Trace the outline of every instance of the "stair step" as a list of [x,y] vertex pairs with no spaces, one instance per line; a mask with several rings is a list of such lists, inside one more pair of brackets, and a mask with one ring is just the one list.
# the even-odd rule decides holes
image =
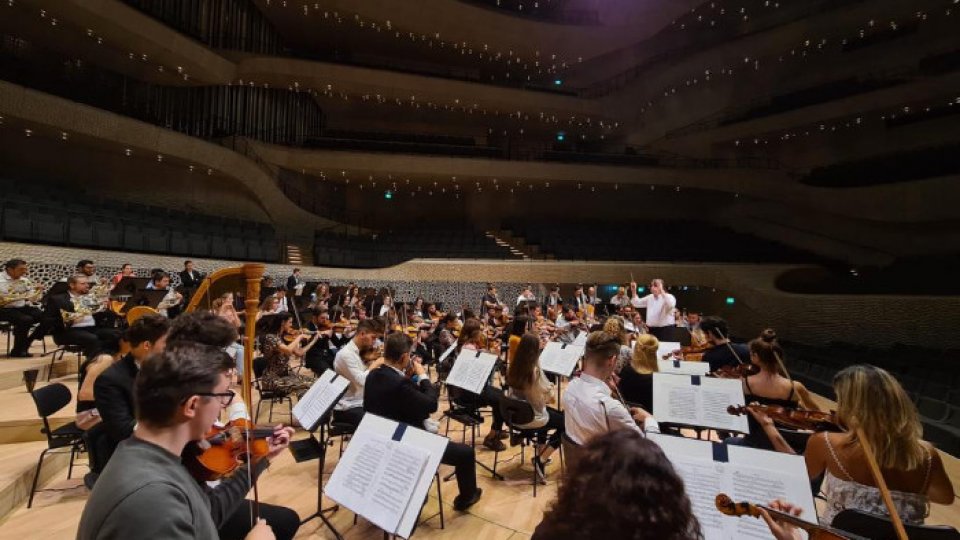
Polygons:
[[[44,441],[3,444],[0,448],[4,457],[4,465],[0,470],[0,518],[3,518],[27,502],[40,453],[48,445]],[[66,480],[65,470],[69,462],[69,453],[48,453],[43,462],[38,487],[71,488],[79,484],[79,488],[66,491],[38,492],[35,497],[33,510],[59,499],[68,493],[82,493],[86,491],[82,484],[82,477],[87,471],[86,464],[74,465],[74,480]],[[50,515],[50,519],[57,520],[57,515]],[[57,508],[57,513],[63,512],[63,508]],[[52,480],[54,485],[47,486]]]

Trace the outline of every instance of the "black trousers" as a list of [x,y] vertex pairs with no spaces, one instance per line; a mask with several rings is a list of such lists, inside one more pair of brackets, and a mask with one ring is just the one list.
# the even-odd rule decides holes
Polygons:
[[32,306],[24,306],[16,308],[0,308],[0,320],[11,323],[13,330],[14,341],[10,354],[17,355],[28,352],[29,347],[35,336],[29,336],[30,328],[41,320],[42,311]]
[[[277,540],[292,540],[300,526],[300,516],[293,510],[286,507],[262,503],[258,505],[260,518],[264,519],[271,528]],[[253,501],[244,500],[237,509],[218,530],[220,540],[242,540],[252,530],[250,519]]]
[[357,429],[364,415],[364,410],[361,406],[344,410],[333,410],[333,421],[337,423],[342,423],[350,425]]
[[471,497],[477,488],[476,471],[475,452],[472,446],[450,441],[448,444],[441,459],[441,463],[454,466],[455,470],[459,493],[464,498]]
[[81,347],[86,358],[90,359],[94,357],[106,348],[112,350],[116,350],[118,346],[120,334],[119,330],[112,328],[88,327],[81,328],[69,328],[54,334],[54,342],[59,345],[76,345]]
[[458,388],[453,398],[454,403],[459,406],[467,408],[477,408],[488,406],[492,407],[492,418],[491,431],[502,431],[504,423],[501,413],[499,404],[504,394],[503,390],[487,384],[479,395]]
[[565,428],[565,418],[562,412],[547,406],[547,411],[549,415],[549,419],[546,425],[538,429],[536,439],[539,444],[547,444],[557,450],[561,445],[561,441]]

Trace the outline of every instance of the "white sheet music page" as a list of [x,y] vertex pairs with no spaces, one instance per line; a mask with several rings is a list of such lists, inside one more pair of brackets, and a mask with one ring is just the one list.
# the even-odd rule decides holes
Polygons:
[[586,347],[587,338],[589,333],[585,331],[581,330],[573,341],[572,345],[580,347]]
[[489,379],[495,365],[497,358],[494,354],[466,349],[462,350],[446,380],[446,384],[460,388],[479,395]]
[[[735,446],[726,446],[708,441],[652,434],[648,437],[659,445],[685,483],[685,490],[707,540],[772,539],[772,535],[764,522],[757,518],[725,516],[715,508],[716,494],[725,493],[738,502],[742,501],[764,505],[776,499],[789,501],[803,508],[802,518],[816,524],[816,513],[804,458],[799,456]],[[714,445],[724,446],[727,462],[714,460]]]
[[558,374],[567,377],[571,375],[576,367],[577,363],[582,356],[584,351],[583,347],[557,342],[549,342],[542,351],[539,360],[540,365],[543,371]]
[[409,537],[418,518],[419,512],[448,441],[447,439],[407,425],[398,435],[399,423],[367,413],[356,431],[347,450],[341,458],[324,490],[329,497],[372,522],[385,531],[404,537]]
[[729,405],[742,405],[744,401],[742,382],[738,379],[724,379],[691,375],[681,375],[666,373],[653,373],[653,414],[660,423],[674,423],[690,426],[749,433],[748,421],[745,415],[731,415],[726,411]]
[[322,416],[338,402],[349,386],[349,381],[343,377],[339,377],[334,371],[328,369],[318,378],[304,395],[293,407],[293,415],[302,426],[310,431],[316,428]]
[[658,346],[657,355],[658,360],[663,359],[665,355],[671,354],[675,351],[681,350],[681,344],[678,342],[659,342]]
[[709,364],[704,362],[695,362],[675,360],[664,360],[660,359],[658,362],[658,370],[663,373],[683,375],[706,375],[709,371]]

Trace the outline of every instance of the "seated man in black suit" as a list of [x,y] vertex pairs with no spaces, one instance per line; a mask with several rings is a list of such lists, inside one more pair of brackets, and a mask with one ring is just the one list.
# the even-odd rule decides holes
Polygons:
[[94,382],[94,400],[103,422],[108,443],[101,446],[102,454],[98,459],[101,466],[107,462],[119,443],[131,436],[135,426],[133,386],[142,361],[153,352],[163,349],[165,337],[169,329],[169,322],[167,318],[156,314],[148,314],[135,321],[126,331],[125,338],[131,348],[130,352],[99,375]]
[[[363,407],[364,411],[423,429],[424,423],[438,408],[438,391],[426,376],[423,366],[418,362],[411,362],[412,339],[401,333],[388,335],[384,348],[385,363],[369,373],[365,379]],[[472,447],[450,441],[440,462],[455,466],[459,492],[454,502],[455,510],[464,511],[478,501],[482,493],[476,482],[475,453]]]
[[120,333],[116,328],[99,327],[92,313],[100,311],[102,307],[94,296],[88,295],[90,284],[87,277],[83,275],[74,275],[67,278],[68,292],[49,295],[46,301],[44,313],[44,324],[51,329],[55,344],[62,345],[77,345],[81,347],[86,358],[94,358],[106,345],[112,350],[117,350]]

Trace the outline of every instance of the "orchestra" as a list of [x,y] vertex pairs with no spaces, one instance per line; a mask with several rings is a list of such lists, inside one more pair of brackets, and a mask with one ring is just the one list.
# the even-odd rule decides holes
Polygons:
[[[880,426],[855,422],[850,415],[863,413],[865,393],[855,385],[880,380],[889,403],[899,403],[901,388],[886,375],[870,369],[851,372],[838,388],[839,414],[820,410],[808,389],[789,376],[775,331],[768,329],[747,345],[735,342],[725,319],[678,308],[678,301],[659,278],[651,279],[649,293],[642,297],[633,276],[605,300],[596,296],[597,285],[574,284],[566,302],[557,283],[539,302],[530,283],[522,286],[514,309],[503,304],[493,283],[486,286],[478,318],[464,301],[459,308],[442,305],[439,298],[384,289],[380,295],[353,282],[343,285],[309,281],[297,267],[281,286],[253,299],[260,309],[248,310],[247,291],[237,288],[210,298],[212,278],[185,267],[194,289],[190,302],[164,271],[155,269],[142,291],[163,291],[153,296],[124,291],[125,309],[144,308],[148,312],[130,323],[116,307],[110,288],[137,274],[128,264],[108,283],[97,278],[93,261],[82,260],[77,272],[48,294],[29,277],[25,260],[8,260],[0,277],[0,321],[9,321],[14,329],[12,357],[28,355],[31,342],[49,333],[58,345],[78,345],[88,359],[116,353],[121,332],[131,352],[96,369],[96,385],[88,384],[84,400],[102,416],[107,450],[91,460],[93,493],[84,512],[79,538],[98,538],[97,527],[122,527],[93,517],[105,503],[102,485],[123,490],[122,473],[108,466],[114,461],[137,471],[136,460],[155,459],[147,445],[163,436],[165,414],[146,406],[144,416],[136,416],[131,389],[144,378],[160,376],[153,368],[142,374],[145,364],[188,365],[181,351],[213,356],[213,350],[186,347],[163,353],[170,320],[227,330],[216,350],[228,353],[215,363],[236,382],[243,379],[246,354],[254,350],[266,365],[255,377],[260,389],[297,399],[328,369],[349,380],[349,388],[333,409],[332,422],[355,429],[366,412],[416,419],[416,427],[438,432],[438,424],[432,415],[446,392],[450,406],[492,413],[493,423],[482,438],[453,446],[444,463],[456,464],[461,491],[454,506],[464,512],[480,499],[481,490],[469,475],[479,446],[499,453],[508,449],[499,402],[507,398],[529,402],[535,413],[532,421],[519,427],[537,432],[532,464],[538,483],[551,481],[551,454],[566,441],[587,450],[617,430],[697,438],[692,430],[659,424],[654,415],[654,378],[660,361],[703,362],[708,376],[739,379],[746,400],[720,412],[748,416],[751,431],[745,436],[716,432],[724,444],[815,456],[811,474],[826,472],[830,496],[847,505],[841,490],[874,485],[851,445],[860,440],[849,429],[860,426],[874,443],[881,441]],[[256,475],[287,446],[293,427],[258,427],[256,415],[246,413],[215,427],[197,420],[192,432],[203,433],[199,447],[174,445],[193,456],[184,462],[197,482],[233,477],[250,466]],[[906,471],[889,477],[904,506],[897,506],[908,523],[923,522],[910,502],[945,501],[953,489],[935,452],[911,438],[900,451],[884,447],[879,456],[888,468]],[[456,353],[439,364],[442,353],[456,343],[459,350],[487,351],[498,357],[498,367],[480,394],[471,394],[443,383]],[[283,507],[265,507],[264,522],[250,520],[240,499],[230,499],[221,513],[237,512],[238,538],[256,534],[261,527],[296,531]],[[583,354],[569,378],[543,369],[538,358],[550,341],[582,344]],[[235,398],[242,407],[249,405],[215,377],[206,395],[216,396],[224,407]],[[659,348],[668,327],[680,333],[682,345],[664,355]],[[789,504],[760,501],[750,516],[790,508]],[[199,520],[203,531],[225,525],[223,519]],[[401,390],[417,397],[417,409],[399,399]],[[772,530],[793,532],[793,527],[771,518]],[[916,467],[930,478],[922,487],[913,481]],[[724,500],[723,511],[738,514],[740,504]],[[204,418],[216,418],[220,410],[211,404]],[[117,315],[113,320],[98,316],[105,311]],[[209,313],[216,323],[192,313]],[[649,448],[631,437],[628,444]],[[899,411],[909,425],[910,411]],[[143,437],[133,426],[144,425]],[[34,308],[43,299],[45,311]],[[425,368],[437,364],[435,375]]]

